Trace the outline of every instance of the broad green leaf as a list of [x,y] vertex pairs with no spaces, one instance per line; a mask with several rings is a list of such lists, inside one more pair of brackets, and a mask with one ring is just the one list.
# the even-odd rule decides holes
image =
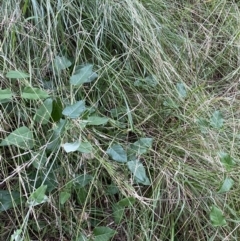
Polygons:
[[221,163],[223,164],[227,171],[230,171],[235,165],[236,164],[231,156],[227,153],[223,152],[219,152],[218,154],[220,158]]
[[53,121],[56,122],[60,120],[62,116],[62,114],[63,108],[62,103],[60,98],[55,98],[57,99],[53,100],[53,103],[51,116]]
[[222,125],[223,127],[224,120],[222,115],[220,111],[215,111],[212,116],[210,120],[210,124],[213,128],[217,129],[221,129]]
[[82,187],[75,187],[75,190],[77,199],[77,203],[80,205],[86,205],[86,203],[88,195],[88,190],[87,192],[86,188]]
[[135,198],[131,197],[126,197],[128,198],[124,198],[117,202],[118,205],[122,207],[127,207],[132,206],[135,202],[136,201]]
[[47,98],[49,99],[46,99],[40,107],[39,110],[38,108],[34,117],[34,121],[35,121],[43,125],[48,123],[51,116],[53,105],[53,100],[51,98]]
[[110,118],[105,117],[93,116],[89,116],[87,120],[88,121],[88,125],[103,125],[107,123],[109,119]]
[[77,236],[79,237],[75,237],[77,238],[73,241],[89,241],[89,240],[84,234],[81,233]]
[[221,186],[219,191],[217,192],[220,193],[224,193],[230,191],[230,190],[234,184],[234,180],[230,178],[226,178]]
[[167,98],[163,103],[164,106],[169,108],[172,109],[177,109],[179,106],[178,105],[173,99]]
[[67,59],[67,58],[63,56],[64,57],[56,56],[56,58],[54,60],[54,64],[57,70],[58,71],[63,70],[71,66],[72,65],[71,61]]
[[136,158],[136,157],[145,153],[152,147],[153,139],[154,138],[142,138],[132,144],[130,144],[128,152],[129,157],[131,160]]
[[6,146],[13,145],[18,147],[22,149],[32,149],[34,145],[33,133],[26,127],[24,126],[17,129],[11,133],[1,142],[0,146]]
[[145,185],[150,185],[150,182],[146,174],[145,168],[144,167],[140,161],[138,160],[132,160],[134,161],[129,161],[128,160],[127,165],[129,169],[132,173],[134,177],[134,180]]
[[108,227],[99,226],[99,227],[94,228],[93,232],[94,236],[94,241],[109,241],[116,233],[116,231]]
[[39,152],[32,152],[31,154],[33,162],[33,164],[32,162],[33,166],[37,169],[40,169],[44,167],[44,166],[47,162],[47,158],[46,154],[44,150],[40,150]]
[[0,89],[0,100],[6,100],[11,99],[13,94],[12,93],[11,89],[9,88],[7,89]]
[[146,78],[142,79],[137,79],[134,83],[135,86],[142,87],[156,87],[158,82],[157,81],[155,76],[147,76]]
[[218,207],[214,206],[211,209],[210,215],[210,219],[212,224],[214,227],[218,227],[225,226],[227,223],[223,214],[222,213],[222,212]]
[[108,186],[106,192],[108,195],[114,195],[118,193],[119,193],[119,191],[118,187],[114,184],[113,183],[109,185]]
[[80,142],[78,141],[76,141],[72,143],[67,143],[63,144],[63,147],[64,149],[67,153],[76,151],[79,147],[80,146]]
[[23,241],[22,234],[22,229],[19,229],[15,230],[13,234],[11,236],[10,241]]
[[60,147],[61,141],[61,136],[64,132],[66,124],[67,124],[67,120],[60,119],[60,121],[59,121],[54,129],[49,141],[49,143],[47,143],[47,150],[49,150],[53,151],[59,147]]
[[39,187],[32,193],[27,201],[28,206],[32,206],[30,207],[36,206],[40,204],[45,203],[48,199],[48,198],[45,194],[45,193],[47,189],[47,185],[42,185]]
[[24,72],[17,70],[16,71],[12,70],[10,71],[6,74],[7,79],[8,78],[13,79],[18,79],[29,78],[30,76],[30,75]]
[[48,93],[45,91],[38,88],[29,87],[25,87],[22,93],[21,92],[21,97],[24,99],[34,100],[45,99],[49,97]]
[[88,184],[93,180],[93,176],[87,174],[83,174],[81,175],[80,175],[76,177],[73,179],[73,183],[79,187],[84,187]]
[[90,142],[86,141],[85,142],[81,142],[77,150],[82,153],[92,153],[93,149],[93,147]]
[[84,101],[79,101],[74,104],[66,107],[62,112],[62,114],[68,117],[73,119],[77,118],[86,110],[85,103]]
[[61,205],[64,205],[69,198],[70,198],[71,194],[72,193],[66,192],[60,192],[59,200]]
[[114,144],[116,145],[112,145],[107,151],[107,154],[114,160],[118,162],[127,162],[127,155],[125,151],[122,147],[122,146],[118,144]]
[[180,98],[186,98],[187,96],[187,91],[184,83],[177,83],[176,87],[177,85],[177,88],[178,94]]
[[117,204],[114,204],[112,207],[113,212],[112,216],[113,214],[114,221],[116,224],[120,224],[123,218],[124,214],[125,208]]
[[78,86],[84,83],[88,83],[93,81],[99,76],[91,69],[93,69],[93,65],[92,64],[88,64],[84,66],[79,66],[76,70],[74,74],[70,78],[70,83],[75,86]]
[[208,131],[209,126],[209,122],[205,119],[203,118],[199,118],[197,121],[197,123],[199,127],[201,132],[203,133],[207,133]]
[[10,192],[6,190],[0,190],[0,212],[5,211],[11,208],[15,205],[17,205],[21,203],[20,193],[16,191],[12,191]]

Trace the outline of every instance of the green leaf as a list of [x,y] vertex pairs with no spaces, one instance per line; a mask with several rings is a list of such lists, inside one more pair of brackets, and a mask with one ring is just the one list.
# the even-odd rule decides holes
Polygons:
[[223,164],[227,171],[230,171],[235,165],[236,164],[231,156],[227,153],[223,152],[219,152],[218,154],[220,158],[221,163]]
[[12,99],[12,94],[13,96],[11,89],[9,88],[7,89],[0,89],[0,100],[8,100]]
[[214,206],[211,209],[210,215],[210,219],[212,224],[214,227],[218,227],[225,226],[227,224],[225,218],[222,213],[222,212],[218,207]]
[[127,165],[129,169],[132,173],[134,177],[135,181],[138,181],[136,182],[141,183],[145,185],[150,185],[150,182],[146,174],[145,168],[144,167],[140,161],[138,160],[135,160],[127,162]]
[[66,192],[60,192],[59,200],[61,205],[64,205],[69,198],[70,198],[71,194],[72,193]]
[[224,193],[230,191],[230,190],[234,184],[234,180],[230,178],[226,178],[221,186],[219,191],[217,192],[220,193]]
[[74,74],[70,78],[70,83],[75,86],[78,86],[84,83],[88,83],[93,81],[99,76],[91,69],[93,69],[93,65],[92,64],[88,64],[83,66],[78,66]]
[[146,78],[142,79],[137,79],[134,83],[135,86],[140,87],[145,87],[145,88],[149,86],[152,87],[156,87],[158,83],[156,79],[156,76],[147,76]]
[[64,133],[65,127],[67,123],[67,120],[60,119],[60,120],[57,124],[57,125],[54,129],[52,135],[51,135],[49,143],[47,143],[47,150],[49,150],[53,151],[59,147],[61,143],[61,134]]
[[6,74],[7,79],[8,78],[13,79],[20,79],[29,78],[30,76],[30,75],[24,72],[17,70],[16,71],[12,70],[10,71]]
[[94,228],[93,232],[94,236],[95,236],[94,241],[109,241],[116,233],[116,231],[108,227],[99,226],[99,227]]
[[88,184],[93,180],[93,176],[87,174],[84,174],[80,175],[74,178],[73,181],[76,186],[77,184],[77,187],[84,187]]
[[47,158],[46,154],[44,150],[40,150],[39,152],[32,152],[31,154],[33,161],[33,163],[32,163],[35,168],[39,170],[40,169],[44,167],[44,166],[47,162]]
[[54,60],[54,66],[55,66],[57,71],[63,70],[71,66],[72,65],[71,61],[67,59],[67,58],[63,56],[64,57],[56,56],[56,58]]
[[127,155],[125,151],[122,147],[122,146],[118,144],[114,144],[116,145],[112,145],[107,151],[107,154],[114,160],[118,162],[127,162]]
[[209,122],[205,119],[203,118],[199,118],[197,121],[197,123],[199,127],[201,132],[203,133],[207,133],[208,131],[209,126]]
[[63,147],[64,149],[67,153],[76,151],[79,147],[80,146],[80,142],[78,141],[71,143],[67,143],[63,144]]
[[85,142],[81,142],[79,148],[77,150],[82,153],[92,153],[93,149],[93,147],[90,142],[86,141]]
[[88,121],[88,125],[103,125],[107,123],[109,119],[110,118],[105,117],[91,116],[89,116],[87,120]]
[[29,87],[25,87],[21,95],[22,98],[25,99],[34,100],[45,99],[49,97],[48,93],[45,91],[38,88]]
[[19,205],[21,202],[20,193],[16,191],[12,191],[10,192],[6,190],[0,190],[0,212],[5,211],[15,206],[15,205]]
[[114,220],[114,221],[116,224],[120,224],[123,218],[125,210],[125,208],[117,204],[114,204],[112,207],[113,211],[113,215],[112,213]]
[[51,116],[53,106],[52,103],[53,105],[53,100],[50,98],[48,98],[48,100],[47,98],[36,112],[35,116],[34,117],[34,121],[35,121],[43,125],[48,123]]
[[13,234],[11,236],[10,241],[22,241],[23,240],[22,235],[22,229],[18,229],[16,230],[15,230]]
[[45,194],[45,193],[47,189],[47,185],[43,185],[39,187],[32,193],[27,201],[27,205],[32,207],[44,203],[48,200],[48,198]]
[[80,233],[76,238],[75,241],[90,241],[88,239],[84,234]]
[[154,138],[142,138],[132,144],[130,144],[128,152],[129,158],[131,160],[136,158],[136,157],[145,153],[152,147],[153,139]]
[[136,201],[135,198],[131,197],[126,197],[128,198],[124,198],[117,202],[118,205],[122,207],[127,207],[132,206],[135,202]]
[[11,133],[1,142],[0,146],[6,146],[13,145],[18,147],[21,149],[32,149],[34,145],[33,133],[26,127],[24,126],[17,129]]
[[62,114],[63,108],[62,103],[60,98],[55,98],[57,99],[53,100],[53,103],[51,116],[53,121],[56,122],[60,120],[62,116]]
[[177,83],[176,87],[177,87],[178,94],[180,98],[186,98],[187,96],[187,91],[184,83]]
[[223,125],[224,120],[220,111],[215,111],[212,116],[210,120],[210,124],[213,128],[217,129],[221,129],[221,128]]
[[66,124],[67,124],[67,120],[60,119],[60,120],[57,124],[54,130],[53,131],[52,135],[51,135],[49,143],[47,143],[47,150],[49,150],[53,151],[59,147],[61,143],[61,136],[64,132]]
[[68,117],[73,119],[77,118],[86,110],[85,103],[84,101],[79,101],[74,104],[66,107],[62,112],[62,114]]

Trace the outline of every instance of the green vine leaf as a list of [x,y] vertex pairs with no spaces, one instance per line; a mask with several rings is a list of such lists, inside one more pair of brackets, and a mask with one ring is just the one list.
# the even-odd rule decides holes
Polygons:
[[62,114],[72,119],[76,119],[77,118],[86,110],[85,103],[84,101],[79,101],[77,102],[72,105],[70,105],[63,109]]
[[109,149],[108,149],[106,153],[114,160],[118,162],[122,162],[123,163],[127,162],[127,154],[126,152],[121,145],[117,144],[112,145]]
[[32,149],[34,145],[34,140],[32,131],[31,131],[25,126],[24,126],[17,129],[11,133],[1,142],[0,146],[8,146],[12,145],[16,146],[21,149]]
[[99,76],[94,72],[93,71],[93,66],[92,64],[88,64],[86,65],[82,65],[77,67],[75,73],[70,78],[70,83],[75,86],[79,86],[85,83],[88,83],[93,81]]

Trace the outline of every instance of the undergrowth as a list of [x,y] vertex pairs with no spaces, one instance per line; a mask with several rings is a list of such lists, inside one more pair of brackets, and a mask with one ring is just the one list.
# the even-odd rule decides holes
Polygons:
[[232,1],[185,1],[129,0],[119,1],[99,0],[39,1],[33,0],[19,1],[8,0],[1,3],[0,10],[0,212],[0,240],[69,240],[78,241],[123,240],[170,241],[185,240],[239,240],[239,151],[240,129],[239,116],[239,3]]

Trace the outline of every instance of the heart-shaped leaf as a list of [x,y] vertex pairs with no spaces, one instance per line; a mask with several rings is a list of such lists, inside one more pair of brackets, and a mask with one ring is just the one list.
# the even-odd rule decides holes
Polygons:
[[121,145],[117,144],[114,144],[116,145],[113,145],[107,150],[107,154],[114,160],[118,162],[127,162],[127,155],[125,151]]
[[77,118],[86,110],[85,103],[84,101],[79,101],[74,104],[66,107],[62,112],[62,114],[68,117],[73,119]]
[[220,111],[215,111],[212,116],[210,120],[210,124],[213,128],[217,129],[221,129],[222,125],[223,127],[224,120],[222,115]]
[[21,97],[24,99],[34,100],[45,99],[49,97],[48,93],[45,91],[38,88],[29,87],[25,87],[22,93],[21,92]]
[[227,153],[223,152],[219,152],[218,154],[220,158],[221,163],[224,165],[227,171],[230,171],[235,165],[236,164],[231,156]]
[[39,187],[32,193],[27,201],[27,205],[32,207],[35,206],[36,206],[45,202],[49,199],[48,198],[45,194],[45,193],[47,189],[47,185],[43,185]]
[[89,116],[87,120],[89,126],[90,125],[103,125],[107,123],[109,119],[110,118],[105,117],[93,116]]
[[35,121],[43,125],[48,123],[50,118],[51,118],[51,116],[53,105],[53,100],[51,98],[47,98],[49,99],[46,99],[40,107],[39,110],[38,108],[34,117],[34,121]]
[[225,226],[227,223],[223,214],[222,213],[222,212],[218,207],[214,206],[211,209],[210,215],[210,219],[212,224],[214,227],[218,227]]
[[94,228],[93,232],[94,236],[95,236],[94,241],[109,241],[116,233],[116,231],[108,227],[105,227],[102,226]]
[[63,144],[63,147],[64,149],[67,153],[76,151],[79,147],[80,146],[80,142],[78,141],[71,143],[67,143]]
[[20,194],[19,192],[13,191],[10,192],[6,190],[0,190],[0,212],[5,211],[11,208],[15,205],[17,205],[21,203]]
[[0,100],[6,100],[11,99],[13,94],[12,93],[11,89],[7,88],[9,89],[0,89]]
[[80,175],[74,178],[73,182],[75,182],[73,183],[79,187],[83,187],[85,186],[93,180],[93,176],[87,174],[83,174],[81,175]]
[[187,96],[187,91],[184,83],[177,83],[176,87],[177,87],[178,94],[180,98],[186,98]]
[[93,149],[93,147],[90,142],[86,141],[82,142],[81,142],[77,150],[82,153],[92,153]]
[[24,72],[17,70],[12,70],[10,71],[6,74],[7,79],[8,78],[13,79],[18,79],[29,78],[30,76],[30,75]]
[[67,58],[63,56],[64,57],[56,56],[56,58],[54,60],[54,64],[57,71],[63,70],[71,66],[72,65],[71,61],[67,59]]
[[22,149],[29,149],[33,148],[34,144],[33,133],[26,127],[24,126],[17,129],[11,133],[1,142],[0,146],[6,146],[13,145],[18,147]]
[[129,169],[132,173],[134,177],[135,181],[138,181],[136,182],[141,183],[145,185],[150,185],[150,182],[146,174],[145,168],[144,167],[140,161],[138,160],[135,160],[127,162],[127,165]]
[[78,66],[76,69],[75,73],[70,78],[70,83],[75,86],[78,86],[82,84],[91,82],[95,80],[98,76],[94,71],[93,73],[93,66],[92,64],[88,64],[83,66]]
[[224,193],[230,191],[230,190],[234,184],[234,180],[230,178],[226,178],[221,186],[219,191],[217,192],[220,193]]
[[59,198],[59,200],[61,205],[65,204],[68,199],[70,198],[71,194],[72,193],[66,192],[61,192]]

